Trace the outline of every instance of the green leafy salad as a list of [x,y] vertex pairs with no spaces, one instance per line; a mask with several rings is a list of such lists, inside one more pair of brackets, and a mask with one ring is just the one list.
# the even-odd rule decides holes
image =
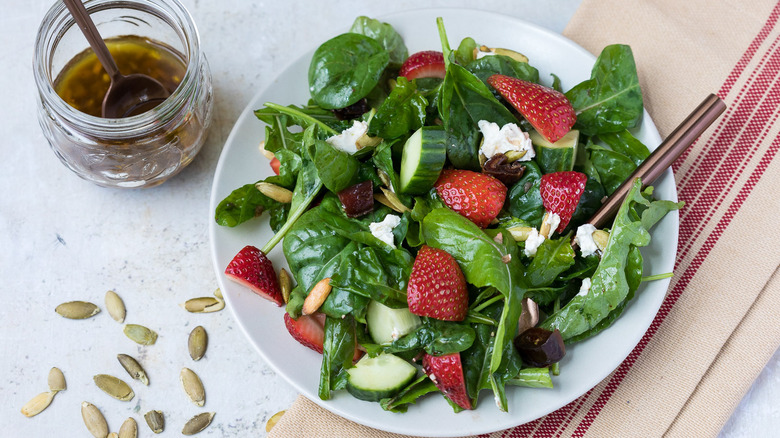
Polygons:
[[[267,103],[254,114],[267,125],[261,147],[276,175],[237,188],[216,207],[216,223],[232,228],[265,214],[275,235],[260,249],[248,244],[227,266],[225,275],[287,310],[279,313],[293,339],[322,354],[318,396],[329,400],[333,391],[344,390],[362,400],[379,402],[386,411],[402,412],[426,394],[440,392],[455,411],[476,408],[480,392],[491,391],[500,410],[507,411],[507,386],[551,387],[567,345],[595,336],[619,318],[643,282],[668,275],[644,276],[641,248],[650,243],[649,228],[682,204],[655,199],[637,178],[610,227],[599,230],[586,222],[650,153],[631,133],[643,116],[643,101],[630,46],[606,46],[594,64],[590,78],[565,91],[555,74],[545,86],[532,61],[513,49],[489,47],[490,42],[464,38],[456,48],[450,47],[441,18],[437,22],[442,46],[410,55],[400,34],[389,24],[359,16],[350,30],[323,43],[313,54],[307,76],[311,99],[301,106]],[[275,270],[266,256],[280,241],[290,270]],[[265,226],[263,221],[241,226]]]

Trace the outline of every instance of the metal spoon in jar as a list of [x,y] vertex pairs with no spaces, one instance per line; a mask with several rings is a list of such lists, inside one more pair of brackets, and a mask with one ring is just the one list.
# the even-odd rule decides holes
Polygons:
[[151,77],[143,74],[122,75],[119,70],[110,52],[86,9],[80,0],[63,0],[66,6],[72,15],[105,70],[108,74],[111,82],[102,102],[102,117],[107,118],[121,118],[143,113],[156,106],[167,98],[171,93],[158,81]]

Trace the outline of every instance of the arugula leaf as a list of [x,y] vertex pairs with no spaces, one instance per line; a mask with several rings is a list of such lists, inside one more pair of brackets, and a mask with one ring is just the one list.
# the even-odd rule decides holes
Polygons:
[[270,144],[268,134],[266,138],[266,149],[275,153],[280,147],[300,153],[298,149],[290,146],[297,137],[302,137],[301,133],[296,134],[289,132],[288,127],[299,126],[304,130],[313,125],[317,126],[325,138],[339,133],[351,125],[350,121],[339,121],[332,112],[315,105],[300,107],[293,105],[285,106],[266,101],[263,108],[254,111],[256,117],[270,126],[280,134],[280,143],[278,147],[272,137]]
[[368,131],[369,135],[386,139],[391,139],[407,135],[410,131],[414,131],[424,125],[426,118],[426,109],[428,102],[422,95],[417,92],[417,86],[415,81],[409,82],[406,78],[399,76],[396,81],[396,86],[378,109],[375,116],[371,120]]
[[325,333],[323,344],[323,353],[318,394],[322,400],[326,400],[330,399],[330,392],[335,389],[337,377],[341,372],[351,367],[356,345],[355,324],[353,317],[348,316],[344,318],[336,318],[326,317],[324,329]]
[[382,45],[389,55],[389,68],[399,69],[408,56],[408,51],[402,38],[394,28],[390,24],[364,16],[360,16],[355,19],[350,30],[350,32],[367,36],[372,38]]
[[577,121],[575,125],[584,135],[591,135],[619,131],[636,126],[643,114],[643,100],[632,51],[628,45],[611,45],[604,48],[593,67],[590,79],[577,85],[565,94],[573,106],[577,115]]
[[390,56],[383,46],[373,38],[355,33],[346,33],[337,36],[320,45],[313,55],[310,65],[308,74],[309,86],[312,97],[317,104],[323,108],[328,109],[344,108],[367,96],[376,86],[390,60]]

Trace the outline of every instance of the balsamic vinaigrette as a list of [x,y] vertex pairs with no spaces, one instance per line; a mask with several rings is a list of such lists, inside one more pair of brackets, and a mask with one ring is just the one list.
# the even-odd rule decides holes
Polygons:
[[[132,35],[125,35],[105,39],[106,44],[114,59],[120,72],[125,75],[138,73],[145,74],[157,80],[172,94],[185,75],[186,67],[185,57],[179,52],[167,45],[150,39]],[[102,117],[102,102],[110,84],[110,79],[92,49],[88,48],[74,57],[62,70],[53,83],[56,93],[71,106],[80,111],[96,117]],[[151,109],[146,107],[144,111]]]

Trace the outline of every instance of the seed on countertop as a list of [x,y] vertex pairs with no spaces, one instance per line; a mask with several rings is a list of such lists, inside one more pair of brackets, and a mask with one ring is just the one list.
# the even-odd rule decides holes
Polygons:
[[82,403],[81,411],[83,420],[89,432],[96,438],[106,438],[109,432],[107,423],[105,418],[98,408],[92,404],[87,402]]
[[194,404],[200,407],[204,406],[205,402],[205,389],[200,379],[195,372],[186,367],[181,370],[180,379],[185,392]]
[[27,417],[32,417],[40,413],[48,407],[51,403],[57,391],[51,391],[39,394],[34,397],[24,405],[21,409],[21,413]]
[[123,301],[114,291],[110,290],[106,292],[105,299],[105,304],[108,312],[111,317],[116,321],[123,324],[126,314],[126,309]]
[[214,412],[206,412],[196,415],[189,420],[185,424],[182,430],[182,435],[188,436],[196,434],[204,430],[212,421],[215,414]]
[[118,434],[116,432],[112,432],[106,437],[109,438],[118,438]]
[[209,313],[218,311],[224,309],[225,305],[224,301],[220,299],[212,297],[199,297],[190,299],[181,305],[186,310],[192,313]]
[[67,389],[67,387],[64,375],[60,369],[54,366],[50,371],[48,377],[48,384],[50,391],[55,392],[63,391]]
[[126,336],[135,342],[142,345],[152,345],[156,342],[158,334],[153,331],[143,326],[135,324],[127,324],[124,328],[124,332]]
[[107,394],[121,401],[128,401],[134,398],[134,393],[131,387],[124,381],[116,377],[105,374],[98,374],[92,378],[96,385]]
[[122,366],[128,373],[133,379],[141,381],[144,385],[148,386],[149,384],[148,376],[146,375],[145,371],[137,361],[132,357],[128,355],[124,354],[118,354],[117,357],[118,360]]
[[290,275],[285,268],[281,268],[279,275],[279,279],[280,289],[283,299],[284,303],[288,303],[290,294],[292,289],[292,280]]
[[128,417],[124,422],[120,428],[118,434],[118,438],[137,438],[138,435],[137,424],[134,418]]
[[222,300],[224,299],[220,288],[217,288],[214,292],[214,296],[220,300]]
[[188,341],[188,350],[191,357],[194,361],[200,360],[204,355],[206,351],[208,343],[208,336],[206,330],[201,326],[197,326],[190,333]]
[[72,301],[60,304],[54,309],[57,313],[66,318],[73,319],[85,319],[93,316],[100,312],[100,308],[93,303],[82,301]]
[[144,415],[146,422],[149,427],[155,434],[159,434],[164,430],[165,422],[164,417],[162,412],[158,410],[151,410]]
[[270,418],[269,419],[266,424],[265,429],[267,433],[271,431],[271,430],[277,423],[285,413],[286,411],[285,410],[278,412],[275,414]]

